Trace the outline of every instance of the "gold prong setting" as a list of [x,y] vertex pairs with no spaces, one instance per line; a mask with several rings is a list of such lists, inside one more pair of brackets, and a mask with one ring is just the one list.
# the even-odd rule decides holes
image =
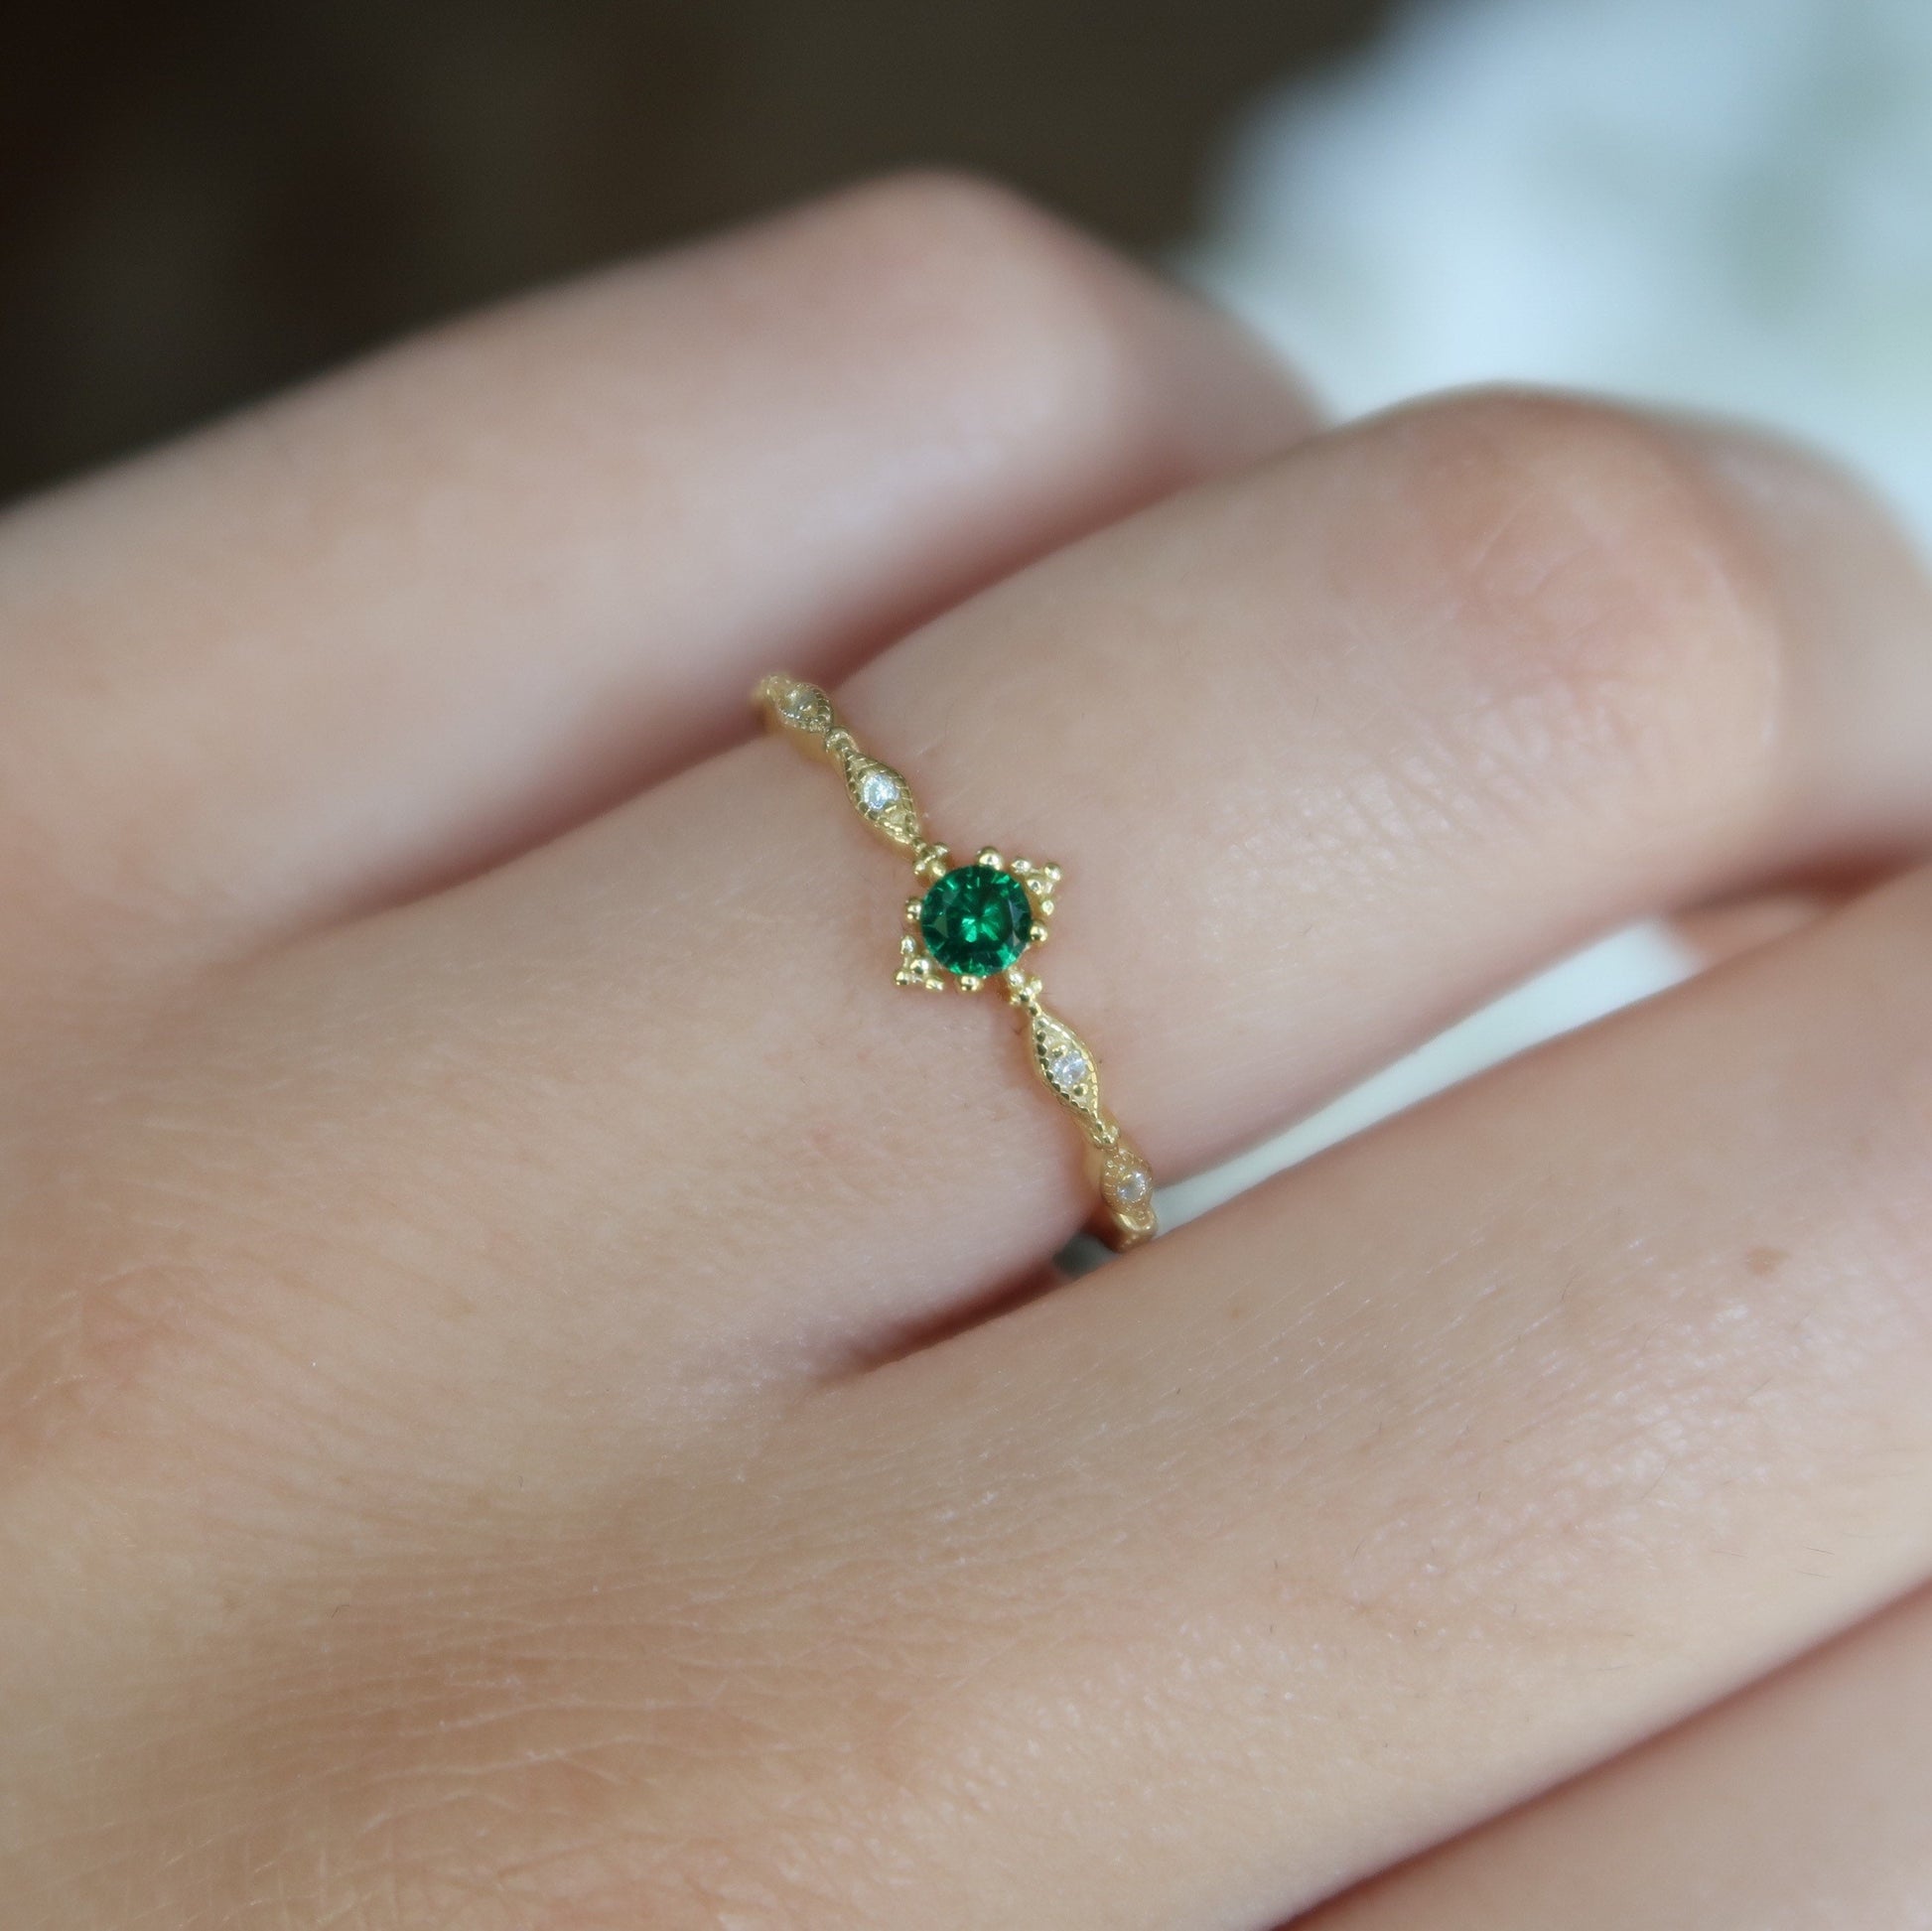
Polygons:
[[[1058,865],[1004,858],[998,848],[983,845],[969,865],[954,865],[947,847],[928,839],[917,802],[903,774],[866,753],[839,720],[829,695],[815,686],[780,673],[762,679],[755,695],[771,725],[839,766],[856,813],[895,846],[907,851],[924,894],[906,898],[895,980],[901,987],[941,992],[949,982],[968,994],[996,984],[1029,1035],[1030,1061],[1042,1084],[1077,1120],[1087,1141],[1089,1171],[1102,1202],[1094,1229],[1116,1248],[1137,1245],[1157,1232],[1152,1173],[1102,1102],[1098,1059],[1080,1036],[1042,1004],[1040,979],[1018,962],[1018,956],[1049,939],[1063,873]],[[942,899],[945,903],[928,943],[927,909]]]
[[917,937],[907,933],[900,941],[899,966],[895,976],[897,984],[901,987],[916,988],[931,992],[943,992],[948,976],[925,950]]

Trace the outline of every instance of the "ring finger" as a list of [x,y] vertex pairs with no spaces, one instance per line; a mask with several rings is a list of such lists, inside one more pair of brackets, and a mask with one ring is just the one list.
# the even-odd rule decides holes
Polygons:
[[[845,694],[863,738],[914,777],[940,835],[1063,861],[1057,939],[1041,963],[1057,1006],[1100,1051],[1112,1104],[1163,1172],[1185,1172],[1280,1121],[1564,947],[1642,908],[1695,898],[1780,869],[1870,863],[1932,830],[1926,593],[1908,554],[1851,490],[1789,452],[1561,401],[1502,397],[1440,403],[1319,440],[1264,472],[1190,492],[1013,579],[882,655]],[[704,1359],[760,1375],[871,1354],[1035,1266],[1084,1212],[1083,1180],[1057,1120],[990,1007],[895,992],[901,878],[818,770],[768,742],[724,755],[512,867],[290,957],[178,1050],[256,1083],[254,1097],[223,1104],[270,1181],[315,1204],[317,1265],[338,1238],[331,1201],[378,1194],[411,1147],[454,1147],[448,1208],[482,1256],[472,1283],[498,1312],[479,1342],[524,1350],[563,1337],[527,1283],[568,1227],[586,1325],[571,1345],[607,1362]],[[710,1229],[701,1292],[682,1273],[638,1287],[639,1255],[674,1254],[693,1220]],[[345,1116],[370,1123],[350,1144],[316,1124]]]

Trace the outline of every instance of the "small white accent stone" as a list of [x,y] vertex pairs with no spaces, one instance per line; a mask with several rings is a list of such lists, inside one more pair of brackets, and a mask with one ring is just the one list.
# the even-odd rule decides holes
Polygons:
[[1150,1191],[1151,1177],[1146,1169],[1137,1166],[1119,1172],[1112,1177],[1109,1190],[1116,1201],[1124,1205],[1137,1205],[1145,1199]]
[[782,715],[792,722],[797,723],[808,717],[814,708],[816,693],[811,686],[793,684],[778,697],[778,707]]
[[898,801],[900,794],[899,786],[888,773],[876,770],[863,774],[858,787],[859,799],[864,809],[875,814],[883,812]]
[[1068,1047],[1048,1062],[1048,1076],[1055,1087],[1064,1092],[1074,1090],[1087,1079],[1091,1070],[1087,1056],[1077,1049]]

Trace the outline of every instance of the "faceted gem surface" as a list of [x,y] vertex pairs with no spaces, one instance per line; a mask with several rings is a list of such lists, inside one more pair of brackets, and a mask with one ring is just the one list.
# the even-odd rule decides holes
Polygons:
[[1076,1048],[1069,1047],[1056,1055],[1048,1064],[1047,1071],[1053,1085],[1063,1091],[1072,1091],[1088,1078],[1091,1067],[1086,1055]]
[[861,779],[859,785],[859,799],[864,809],[875,814],[884,811],[897,801],[900,794],[898,785],[888,773],[876,770],[867,772]]
[[941,966],[955,975],[985,977],[1010,966],[1030,944],[1034,914],[1027,893],[1019,881],[997,867],[975,864],[959,867],[943,875],[926,893],[919,913],[920,931],[928,951]]

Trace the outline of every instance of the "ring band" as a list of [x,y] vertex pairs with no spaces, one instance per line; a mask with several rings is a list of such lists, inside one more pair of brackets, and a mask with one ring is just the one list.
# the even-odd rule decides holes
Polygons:
[[1040,981],[1017,961],[1047,938],[1061,869],[981,849],[972,863],[952,864],[947,847],[927,839],[919,807],[903,775],[863,751],[821,688],[776,672],[762,680],[754,695],[771,727],[838,765],[857,814],[890,842],[909,853],[923,893],[907,900],[896,983],[939,992],[949,980],[966,993],[997,983],[1027,1031],[1035,1073],[1078,1122],[1087,1144],[1088,1169],[1101,1200],[1090,1229],[1119,1250],[1147,1241],[1157,1230],[1152,1172],[1103,1104],[1096,1057],[1072,1029],[1042,1006]]

